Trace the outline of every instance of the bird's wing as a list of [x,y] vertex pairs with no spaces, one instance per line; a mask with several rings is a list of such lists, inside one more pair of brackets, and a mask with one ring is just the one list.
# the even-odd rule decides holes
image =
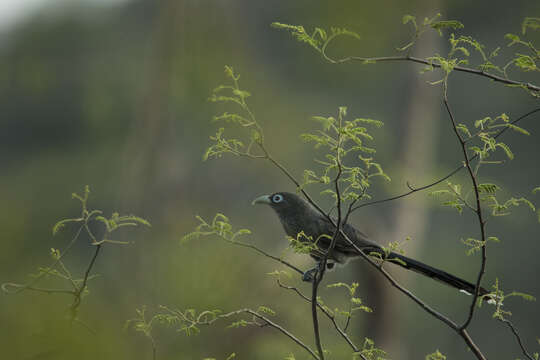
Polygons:
[[[353,243],[358,247],[362,249],[371,249],[376,250],[382,248],[365,234],[350,224],[342,224],[342,230]],[[323,248],[328,248],[331,241],[331,237],[335,231],[335,227],[325,218],[319,217],[317,224],[317,233],[322,234],[327,234],[330,238],[321,237],[318,243]],[[344,237],[340,235],[335,245],[334,250],[348,255],[356,254],[356,251],[353,246],[348,243]],[[338,219],[333,219],[335,223]]]
[[[381,249],[381,246],[377,243],[369,238],[366,234],[359,230],[355,227],[349,224],[342,224],[343,230],[349,239],[358,247],[362,249],[373,249],[371,250]],[[339,241],[340,245],[341,245],[346,249],[350,251],[352,250],[355,251],[353,247],[343,238],[340,239],[343,241]]]

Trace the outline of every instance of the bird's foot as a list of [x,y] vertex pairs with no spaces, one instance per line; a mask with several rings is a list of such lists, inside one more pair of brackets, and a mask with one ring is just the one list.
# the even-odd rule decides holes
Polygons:
[[302,280],[306,282],[313,282],[315,278],[315,276],[318,271],[318,266],[304,272],[303,277],[302,275]]

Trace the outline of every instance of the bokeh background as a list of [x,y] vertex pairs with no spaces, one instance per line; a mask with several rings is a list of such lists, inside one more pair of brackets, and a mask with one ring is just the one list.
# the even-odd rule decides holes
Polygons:
[[[277,218],[266,207],[251,208],[251,199],[261,194],[294,189],[285,177],[265,162],[228,157],[203,163],[202,156],[216,127],[211,116],[230,109],[207,101],[212,89],[225,81],[223,65],[232,65],[241,76],[241,86],[253,94],[249,103],[265,130],[268,149],[298,177],[313,164],[313,150],[299,140],[299,133],[314,128],[310,116],[335,114],[339,105],[347,106],[351,117],[368,117],[385,121],[385,128],[375,131],[377,157],[394,181],[373,187],[375,199],[406,191],[406,180],[416,186],[441,176],[460,163],[461,155],[442,105],[440,88],[426,82],[440,78],[440,73],[419,75],[419,65],[404,63],[330,65],[309,48],[292,40],[288,34],[270,27],[271,21],[320,27],[343,26],[361,34],[362,40],[341,39],[331,51],[336,55],[351,54],[370,56],[391,55],[410,38],[411,29],[401,24],[402,15],[432,16],[440,11],[444,18],[460,20],[466,25],[462,32],[483,42],[489,50],[501,45],[500,64],[512,54],[503,37],[508,32],[518,33],[524,16],[540,16],[540,2],[531,1],[251,1],[170,0],[152,1],[7,1],[1,3],[0,54],[0,209],[2,248],[0,255],[0,282],[26,282],[38,266],[50,264],[49,248],[63,248],[74,234],[72,227],[53,237],[50,229],[57,220],[79,215],[79,205],[69,195],[91,185],[91,208],[137,214],[151,221],[153,228],[124,231],[117,239],[134,242],[127,246],[106,246],[93,269],[102,276],[90,281],[90,293],[81,306],[80,317],[93,331],[66,321],[70,297],[26,292],[0,296],[0,346],[3,359],[151,359],[151,344],[139,334],[122,328],[142,304],[153,314],[159,304],[180,308],[231,310],[266,305],[277,311],[276,320],[313,345],[309,304],[277,286],[267,273],[282,267],[246,249],[234,247],[216,239],[202,239],[181,246],[179,239],[196,225],[195,215],[211,218],[218,210],[228,215],[235,226],[253,230],[249,241],[274,254],[282,254],[287,245]],[[420,359],[437,349],[453,358],[473,358],[460,338],[393,288],[361,260],[328,275],[325,283],[360,281],[359,295],[375,313],[358,315],[353,322],[352,337],[359,344],[369,336],[394,359]],[[478,235],[474,216],[442,207],[423,192],[406,199],[361,209],[350,220],[382,243],[412,237],[405,249],[409,255],[473,281],[480,258],[468,255],[460,239]],[[224,359],[234,351],[239,359],[280,359],[293,352],[300,360],[308,357],[290,341],[269,328],[227,329],[224,321],[190,338],[159,325],[155,330],[159,359]],[[500,279],[505,290],[521,290],[540,297],[538,252],[540,248],[536,215],[522,207],[509,216],[488,221],[489,234],[501,238],[501,244],[490,244],[485,287]],[[504,112],[514,118],[539,106],[527,93],[465,74],[453,74],[449,96],[459,122],[467,123]],[[539,203],[529,191],[540,184],[539,149],[540,117],[535,114],[521,124],[533,134],[529,138],[510,133],[505,136],[517,159],[483,171],[484,178],[505,188],[502,196],[527,196]],[[522,355],[509,330],[491,318],[493,309],[484,305],[471,323],[471,334],[490,359],[511,359]],[[393,268],[395,276],[427,302],[459,321],[464,320],[471,299],[431,280]],[[539,352],[540,306],[512,298],[507,304],[529,350]],[[80,277],[94,250],[83,237],[66,258],[67,266]],[[350,351],[322,318],[322,340],[333,358],[350,358]],[[435,34],[426,34],[413,53],[421,57],[447,52],[447,42]],[[321,294],[331,307],[345,306],[347,298],[343,290],[322,289]],[[540,83],[538,75],[512,72],[514,78]],[[285,253],[299,267],[311,266],[310,260]],[[308,292],[310,286],[293,277],[289,282]],[[530,34],[539,44],[538,32]],[[466,181],[462,174],[452,181]]]

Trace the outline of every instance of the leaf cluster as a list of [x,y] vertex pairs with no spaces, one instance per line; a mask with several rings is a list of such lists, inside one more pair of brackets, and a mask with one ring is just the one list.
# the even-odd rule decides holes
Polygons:
[[[316,162],[323,168],[318,172],[311,169],[305,169],[303,182],[301,188],[311,184],[317,184],[329,185],[333,176],[337,178],[339,183],[344,186],[340,196],[341,201],[354,203],[361,200],[371,198],[367,192],[374,178],[379,177],[390,182],[390,177],[384,172],[380,164],[375,161],[373,157],[375,149],[367,144],[374,138],[368,131],[369,126],[378,128],[384,125],[381,121],[365,118],[358,118],[351,120],[345,120],[347,112],[346,107],[339,107],[337,117],[314,116],[313,120],[321,124],[322,129],[312,133],[305,133],[300,136],[302,140],[313,144],[315,149],[321,149],[326,150],[323,160],[317,158]],[[334,188],[329,186],[321,193],[331,195],[337,203],[337,194]]]
[[316,252],[322,252],[319,250],[318,243],[322,238],[326,238],[331,240],[330,236],[324,234],[315,239],[311,236],[306,235],[304,231],[302,231],[295,237],[288,237],[289,244],[288,248],[292,250],[294,253],[301,254],[310,254]]
[[[512,123],[505,113],[495,117],[486,117],[473,121],[473,131],[466,124],[460,123],[456,125],[456,129],[473,155],[470,160],[478,159],[473,173],[477,176],[482,165],[495,165],[504,163],[503,159],[493,158],[497,150],[501,150],[509,161],[514,158],[514,154],[507,144],[496,139],[502,132],[509,129],[523,135],[530,135],[527,130]],[[534,213],[535,207],[531,201],[524,197],[512,197],[502,201],[496,196],[502,189],[494,183],[486,182],[477,184],[480,202],[490,208],[492,216],[502,216],[511,214],[511,208],[526,204]],[[448,181],[445,189],[438,189],[431,192],[430,196],[442,199],[442,205],[453,207],[461,214],[464,208],[468,208],[475,212],[477,209],[469,203],[469,199],[474,192],[472,186],[465,191],[462,184],[455,184]],[[472,247],[468,253],[477,251],[481,245],[476,239],[468,239],[463,242]]]
[[362,348],[359,352],[353,353],[353,360],[362,359],[360,358],[365,358],[369,360],[388,360],[387,355],[385,351],[376,347],[374,341],[368,338],[365,338]]
[[479,240],[471,237],[464,239],[462,239],[462,243],[466,245],[468,249],[466,253],[468,256],[472,255],[477,252],[480,252],[484,246],[486,246],[487,241],[498,242],[496,243],[500,242],[499,238],[495,236],[488,236],[486,241]]
[[[506,76],[506,69],[512,64],[520,70],[525,72],[532,71],[540,71],[540,67],[538,66],[540,59],[540,50],[536,48],[532,41],[523,40],[520,36],[511,33],[507,33],[504,38],[511,41],[506,45],[509,47],[516,45],[520,46],[523,49],[528,52],[528,54],[516,53],[514,59],[513,59],[505,65],[504,70]],[[522,35],[526,36],[527,29],[536,30],[540,29],[540,18],[530,17],[526,17],[522,23]]]
[[225,127],[218,128],[216,134],[210,137],[213,143],[206,151],[203,156],[203,160],[207,160],[211,158],[218,158],[227,153],[237,156],[256,157],[264,157],[260,153],[256,153],[254,147],[257,145],[262,148],[264,137],[262,129],[248,105],[246,100],[251,94],[247,91],[240,88],[239,83],[240,76],[234,72],[233,68],[229,66],[225,66],[225,73],[231,82],[229,85],[220,85],[214,89],[212,95],[209,99],[212,102],[231,103],[240,109],[240,113],[232,112],[234,113],[224,112],[223,114],[213,117],[213,122],[224,122],[238,127],[248,131],[248,138],[247,142],[236,138],[229,138],[225,137]]
[[199,224],[194,231],[187,234],[182,237],[181,242],[185,243],[189,241],[198,239],[202,237],[215,235],[228,242],[233,243],[238,243],[237,238],[241,236],[251,234],[250,229],[241,229],[234,231],[232,226],[228,217],[221,213],[217,213],[209,223],[200,216],[196,216],[196,218],[199,222]]
[[536,301],[536,298],[533,296],[522,292],[514,291],[505,294],[501,288],[500,283],[497,277],[494,284],[492,285],[493,291],[490,293],[482,296],[478,304],[480,307],[482,304],[482,299],[496,299],[495,309],[492,315],[492,317],[498,320],[503,321],[508,320],[506,319],[513,314],[509,311],[503,308],[504,303],[506,299],[513,297],[517,297],[527,301]]
[[[427,195],[442,200],[441,205],[451,207],[457,210],[460,215],[464,207],[468,207],[473,208],[468,203],[466,199],[467,195],[462,194],[462,184],[455,184],[447,180],[446,185],[446,189],[441,189],[432,191]],[[483,186],[489,184],[480,184]]]
[[[115,212],[108,218],[102,215],[103,211],[95,209],[93,210],[89,210],[87,205],[90,192],[89,186],[86,186],[84,190],[83,194],[72,193],[72,198],[78,200],[81,204],[81,216],[76,218],[69,218],[58,221],[53,227],[52,231],[54,236],[68,224],[73,223],[80,224],[84,229],[91,240],[91,245],[99,245],[104,243],[123,244],[127,244],[127,242],[112,240],[108,236],[120,228],[125,227],[134,227],[142,225],[145,226],[150,227],[151,225],[148,221],[140,217],[133,215],[120,215],[119,213]],[[103,224],[105,228],[105,234],[102,239],[98,240],[89,226],[89,224],[94,221]]]
[[412,38],[407,44],[397,48],[398,51],[403,51],[410,50],[415,44],[422,34],[426,31],[430,29],[436,30],[441,37],[443,34],[442,30],[450,29],[454,29],[454,30],[463,28],[464,26],[461,22],[454,20],[440,20],[442,14],[438,13],[431,18],[425,17],[423,21],[419,25],[415,16],[411,15],[404,15],[401,22],[405,25],[410,23],[414,28],[414,33]]
[[296,40],[307,44],[317,51],[324,54],[324,51],[331,41],[340,36],[349,36],[360,40],[360,35],[353,31],[344,28],[332,27],[328,30],[316,26],[310,35],[303,26],[285,24],[277,22],[273,22],[271,26],[277,29],[288,31]]
[[[80,202],[81,208],[80,217],[63,219],[57,222],[52,228],[53,236],[70,224],[78,224],[78,229],[68,246],[63,250],[51,248],[50,255],[53,261],[51,265],[46,267],[38,267],[38,273],[29,275],[34,279],[26,284],[16,284],[10,283],[2,285],[2,289],[8,293],[30,290],[43,293],[69,294],[73,299],[70,309],[71,313],[70,320],[80,322],[77,316],[82,299],[89,293],[87,283],[97,276],[90,273],[97,257],[101,246],[106,243],[121,244],[126,244],[127,242],[111,240],[110,235],[117,230],[123,227],[143,225],[150,226],[148,221],[134,215],[122,216],[114,212],[110,218],[104,218],[102,210],[89,209],[88,204],[90,189],[87,184],[84,189],[82,194],[73,193],[72,198]],[[82,277],[75,277],[65,264],[63,260],[73,245],[79,238],[82,233],[86,233],[95,249],[93,256]],[[68,284],[68,288],[46,288],[36,287],[35,284],[42,279],[51,277],[59,279]],[[102,236],[99,240],[89,226],[91,222],[102,223],[105,229]],[[138,316],[145,317],[142,309]],[[12,287],[15,291],[9,291]]]
[[364,305],[362,299],[357,296],[356,293],[359,283],[354,282],[350,284],[339,282],[327,285],[328,288],[342,288],[346,289],[349,296],[348,307],[347,309],[341,309],[337,307],[333,309],[332,313],[345,318],[345,324],[343,328],[346,332],[354,313],[360,311],[368,313],[372,313],[373,311],[369,306]]
[[439,350],[434,351],[436,352],[426,355],[425,360],[446,360],[447,358],[446,356],[442,354]]
[[137,331],[141,332],[147,337],[152,338],[152,329],[156,322],[165,326],[175,328],[177,332],[182,333],[187,336],[196,335],[201,332],[200,328],[203,326],[209,326],[220,320],[227,319],[236,316],[246,314],[248,317],[233,321],[226,328],[239,328],[254,325],[261,326],[260,319],[266,319],[266,316],[275,316],[275,311],[266,306],[260,306],[256,311],[249,309],[241,309],[225,313],[221,309],[204,310],[199,312],[193,308],[181,310],[160,305],[158,311],[149,320],[145,316],[145,307],[136,310],[137,317],[126,322],[125,328],[132,328]]

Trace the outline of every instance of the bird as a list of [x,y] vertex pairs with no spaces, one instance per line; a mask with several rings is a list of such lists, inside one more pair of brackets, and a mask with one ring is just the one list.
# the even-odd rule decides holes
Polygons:
[[[270,206],[277,215],[288,237],[297,238],[299,233],[303,235],[299,238],[305,241],[312,241],[317,240],[316,248],[310,252],[310,256],[316,260],[318,265],[303,273],[303,281],[314,281],[314,274],[318,271],[320,262],[326,254],[319,249],[328,250],[336,227],[329,219],[311,204],[296,194],[287,192],[278,192],[270,195],[262,195],[253,200],[252,204],[262,204]],[[350,241],[360,248],[365,255],[377,257],[398,265],[406,269],[411,270],[455,288],[461,292],[470,295],[474,294],[476,290],[475,285],[454,275],[398,253],[385,251],[381,246],[355,227],[347,223],[342,222],[340,227]],[[355,248],[346,239],[340,232],[337,237],[334,248],[328,258],[327,269],[333,269],[335,264],[345,265],[350,260],[361,256]],[[479,297],[487,297],[490,304],[494,302],[487,290],[479,287]],[[333,217],[334,224],[338,221]]]

